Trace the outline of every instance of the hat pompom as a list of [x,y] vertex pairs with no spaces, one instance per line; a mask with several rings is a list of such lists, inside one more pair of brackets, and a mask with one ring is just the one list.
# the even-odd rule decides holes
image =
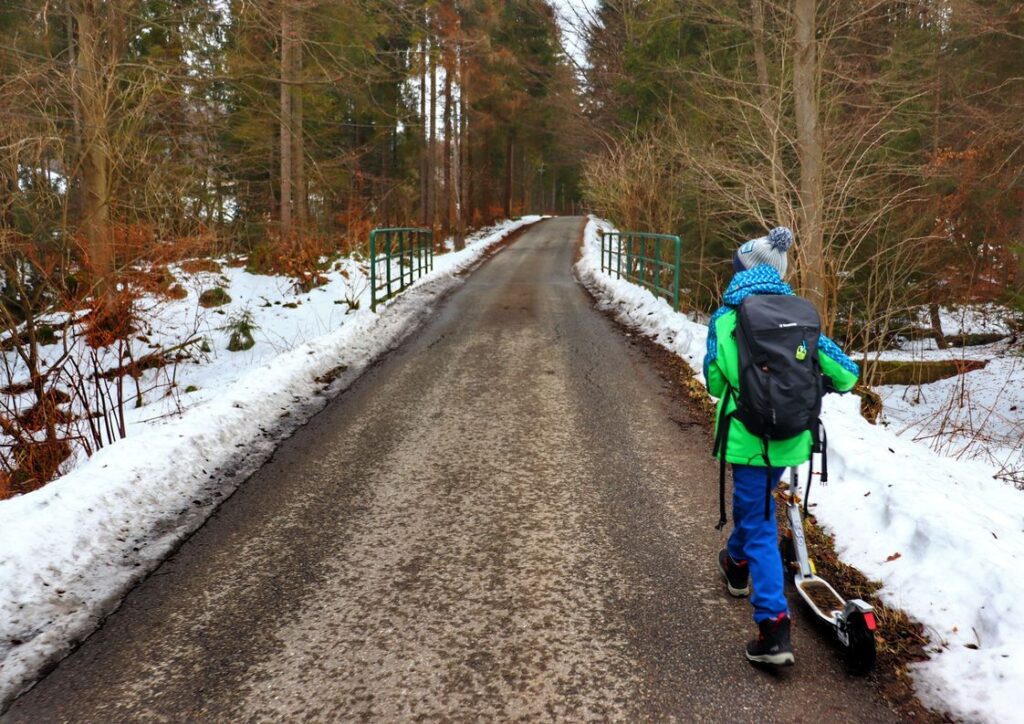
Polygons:
[[768,235],[769,245],[775,250],[781,253],[785,253],[789,249],[793,242],[793,235],[791,230],[784,226],[772,228]]

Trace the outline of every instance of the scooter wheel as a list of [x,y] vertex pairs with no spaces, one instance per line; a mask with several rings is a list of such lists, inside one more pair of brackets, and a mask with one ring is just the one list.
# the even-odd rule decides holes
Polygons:
[[876,656],[876,641],[874,632],[869,629],[863,615],[853,614],[846,623],[849,642],[845,652],[846,665],[850,672],[856,674],[866,674],[874,667]]
[[785,574],[789,581],[793,579],[798,568],[795,546],[792,536],[786,533],[781,536],[779,545]]

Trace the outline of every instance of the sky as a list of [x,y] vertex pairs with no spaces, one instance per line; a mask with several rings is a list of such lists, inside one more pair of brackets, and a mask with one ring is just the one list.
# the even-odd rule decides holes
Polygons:
[[582,65],[585,59],[585,43],[576,30],[581,21],[589,18],[591,13],[596,9],[599,0],[549,0],[559,13],[566,39],[566,49],[578,64]]

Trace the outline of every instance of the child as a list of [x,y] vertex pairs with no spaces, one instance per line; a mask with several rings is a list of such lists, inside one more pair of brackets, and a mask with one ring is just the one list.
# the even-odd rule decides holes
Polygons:
[[[811,457],[812,433],[808,430],[787,439],[766,441],[753,435],[735,416],[727,420],[736,406],[736,394],[740,381],[738,344],[736,338],[738,307],[751,295],[794,295],[783,279],[787,268],[787,252],[793,241],[792,231],[779,226],[763,237],[746,242],[734,255],[733,262],[736,273],[723,297],[724,304],[710,319],[704,373],[710,393],[719,399],[717,421],[728,420],[724,443],[715,452],[733,467],[733,529],[726,548],[719,553],[719,566],[730,594],[739,597],[750,595],[760,636],[746,645],[746,656],[750,661],[779,666],[795,663],[790,638],[790,622],[784,590],[784,575],[778,540],[774,498],[766,490],[766,483],[776,487],[785,468],[806,463]],[[858,367],[829,339],[822,334],[817,341],[817,357],[827,386],[841,393],[852,389],[858,377]]]

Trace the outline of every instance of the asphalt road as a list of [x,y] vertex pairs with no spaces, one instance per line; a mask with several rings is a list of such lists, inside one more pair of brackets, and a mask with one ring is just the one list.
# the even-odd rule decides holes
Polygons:
[[570,273],[581,220],[559,219],[541,223],[474,273],[428,324],[300,430],[76,652],[7,711],[8,721],[512,720],[882,721],[895,719],[868,682],[846,676],[829,641],[796,618],[796,667],[776,675],[748,665],[741,648],[753,631],[748,603],[727,597],[714,561],[725,537],[715,531],[717,468],[709,456],[707,434],[646,360],[592,304]]

